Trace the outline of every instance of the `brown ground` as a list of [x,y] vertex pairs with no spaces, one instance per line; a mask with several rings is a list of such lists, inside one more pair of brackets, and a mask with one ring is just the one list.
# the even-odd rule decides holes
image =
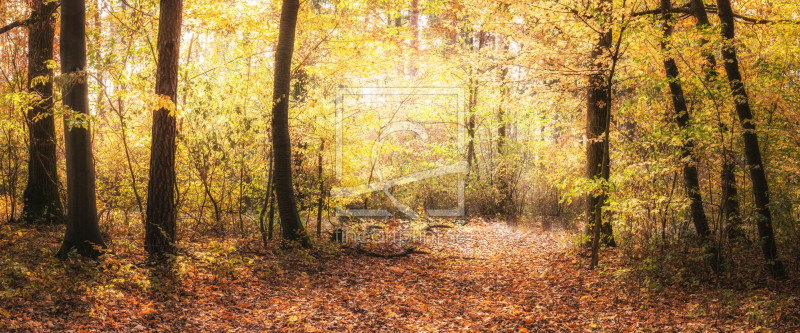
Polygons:
[[462,228],[439,231],[447,241],[429,244],[424,250],[430,254],[413,254],[396,258],[373,257],[351,249],[335,250],[330,246],[312,253],[264,251],[256,243],[208,241],[182,244],[184,255],[177,257],[170,269],[146,266],[140,243],[117,240],[111,247],[112,253],[98,263],[75,258],[63,262],[53,258],[61,233],[61,228],[23,229],[10,225],[0,225],[0,331],[228,331],[247,332],[270,331],[515,331],[768,331],[784,332],[800,330],[798,281],[767,282],[745,288],[729,289],[706,282],[670,285],[650,283],[623,263],[613,251],[603,252],[603,266],[593,271],[585,269],[586,259],[575,252],[568,234],[515,231],[501,224],[474,223]]

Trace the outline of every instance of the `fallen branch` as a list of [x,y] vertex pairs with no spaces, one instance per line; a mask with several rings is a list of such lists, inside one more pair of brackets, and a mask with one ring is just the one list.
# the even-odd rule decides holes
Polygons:
[[452,229],[453,227],[453,226],[442,224],[435,224],[433,225],[428,226],[424,229],[427,231],[430,231],[437,228],[448,228]]
[[461,256],[448,256],[446,257],[441,257],[441,259],[446,259],[450,260],[454,259],[465,260],[479,260],[477,261],[488,260],[484,258],[473,257]]
[[411,254],[431,254],[428,252],[421,251],[409,248],[404,251],[399,253],[389,254],[385,254],[369,251],[359,247],[354,248],[359,252],[367,255],[372,257],[387,258],[394,258],[405,257]]

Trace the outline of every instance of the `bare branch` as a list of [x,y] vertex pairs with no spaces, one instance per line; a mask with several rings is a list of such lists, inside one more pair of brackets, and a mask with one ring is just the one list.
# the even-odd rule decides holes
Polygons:
[[0,35],[14,29],[18,27],[26,27],[36,22],[37,20],[48,17],[54,13],[58,7],[60,7],[61,2],[59,0],[52,8],[50,11],[44,12],[38,15],[36,12],[32,13],[30,17],[26,19],[22,20],[18,20],[0,28]]
[[[660,9],[653,9],[639,12],[635,12],[631,14],[631,17],[636,17],[641,16],[661,14],[662,13],[662,9],[658,8]],[[693,10],[690,8],[684,7],[680,7],[682,8],[671,8],[669,12],[672,13],[693,14]]]
[[[753,18],[738,14],[734,13],[733,17],[752,24],[800,24],[800,21],[797,21],[785,19],[775,20],[761,19]],[[632,12],[631,17],[643,16],[660,14],[662,13],[662,9],[652,9],[633,13]],[[672,13],[693,14],[693,9],[688,7],[682,7],[680,8],[673,8],[669,11]],[[706,7],[707,13],[716,13],[716,7],[712,6]]]
[[21,26],[26,26],[32,22],[32,18],[29,18],[25,20],[18,20],[11,23],[1,28],[0,29],[0,34],[2,34]]
[[776,20],[758,19],[744,16],[739,14],[733,13],[733,17],[752,24],[777,24],[781,23],[786,24],[800,24],[800,21],[788,20],[786,19]]

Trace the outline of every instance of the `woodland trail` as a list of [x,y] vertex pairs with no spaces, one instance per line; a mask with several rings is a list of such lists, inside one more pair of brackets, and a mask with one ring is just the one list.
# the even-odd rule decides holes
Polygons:
[[[270,258],[252,254],[217,243],[217,255],[195,248],[169,272],[127,263],[123,253],[106,258],[102,269],[87,268],[86,263],[62,264],[61,272],[83,270],[85,275],[29,290],[26,297],[4,294],[0,300],[0,329],[5,330],[34,331],[228,331],[247,332],[270,331],[340,331],[359,332],[382,331],[515,331],[751,331],[770,326],[777,331],[796,331],[799,320],[796,296],[785,297],[787,291],[759,289],[732,292],[707,286],[646,288],[634,278],[611,250],[598,271],[585,270],[585,258],[574,252],[568,233],[515,230],[498,223],[486,223],[445,231],[461,235],[429,246],[430,254],[413,254],[398,258],[380,258],[345,249],[326,259],[312,259],[297,253]],[[116,245],[121,253],[126,246]]]

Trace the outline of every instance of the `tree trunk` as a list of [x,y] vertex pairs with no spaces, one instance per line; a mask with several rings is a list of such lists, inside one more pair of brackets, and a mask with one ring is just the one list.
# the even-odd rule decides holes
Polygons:
[[[507,65],[503,65],[500,74],[500,104],[497,111],[497,119],[498,123],[497,132],[497,147],[498,157],[497,171],[498,189],[500,196],[500,202],[499,213],[503,216],[507,218],[514,214],[513,191],[511,182],[513,172],[511,172],[510,166],[506,158],[507,130],[507,122],[505,108],[505,103],[509,100],[510,90],[506,81],[509,69]],[[505,44],[504,51],[508,53],[508,43],[502,43]]]
[[[725,148],[722,152],[723,158],[722,172],[720,177],[722,190],[722,194],[721,203],[725,219],[729,238],[736,238],[743,234],[739,228],[741,221],[739,214],[739,210],[738,191],[736,186],[734,173],[736,166],[735,160],[731,151]],[[704,60],[703,64],[704,80],[707,86],[713,86],[718,76],[716,69],[717,62],[714,55],[706,47],[709,42],[706,38],[701,38],[700,43],[702,54]],[[701,30],[706,29],[710,24],[703,0],[692,0],[691,3],[694,15],[697,21],[697,27]],[[724,136],[727,132],[725,126],[721,124],[720,131]]]
[[29,29],[28,44],[28,82],[29,92],[35,96],[33,104],[27,113],[28,128],[30,129],[29,140],[28,179],[23,196],[23,209],[20,219],[24,224],[56,224],[64,222],[64,215],[59,190],[59,181],[57,167],[55,124],[53,112],[53,69],[48,67],[48,62],[53,60],[54,20],[52,15],[57,7],[57,3],[51,2],[44,4],[42,0],[33,0],[32,5],[32,22]]
[[176,217],[174,195],[176,182],[175,165],[175,155],[176,119],[174,115],[176,111],[178,70],[183,0],[161,0],[158,39],[157,43],[158,57],[155,92],[162,98],[167,99],[172,103],[171,107],[161,107],[153,113],[152,135],[145,231],[145,248],[153,257],[174,252]]
[[318,154],[318,173],[319,191],[319,195],[317,209],[317,226],[316,230],[318,240],[321,236],[322,222],[322,213],[324,198],[324,180],[322,175],[323,173],[323,154],[325,145],[325,141],[321,140],[320,150]]
[[778,258],[772,223],[771,213],[769,207],[770,202],[768,184],[760,151],[756,128],[753,118],[748,98],[739,68],[736,50],[733,39],[735,34],[733,13],[730,0],[717,0],[718,13],[722,27],[721,32],[724,39],[724,44],[722,50],[722,56],[738,118],[743,129],[742,133],[745,149],[745,153],[750,173],[756,208],[756,218],[762,250],[770,273],[777,278],[786,278],[786,271],[782,263]]
[[303,247],[311,247],[310,241],[300,220],[297,208],[295,195],[293,189],[291,147],[288,116],[291,76],[291,66],[294,47],[297,18],[300,4],[298,0],[284,0],[282,6],[278,42],[275,55],[272,130],[275,161],[274,183],[282,229],[282,234],[285,240],[299,241]]
[[[683,143],[681,150],[681,159],[683,166],[684,182],[690,202],[690,209],[693,223],[703,245],[711,256],[710,261],[715,271],[719,268],[719,261],[718,250],[710,242],[710,230],[706,213],[703,205],[696,163],[697,159],[694,152],[695,145],[691,135]],[[679,70],[673,58],[665,53],[664,67],[669,86],[675,114],[675,120],[682,132],[688,130],[690,117],[680,79]],[[669,42],[673,29],[672,25],[671,0],[661,0],[663,38],[661,46],[663,52],[669,52]]]
[[475,147],[476,118],[475,113],[475,109],[477,105],[478,88],[477,81],[470,78],[469,91],[469,97],[467,107],[467,112],[466,129],[468,137],[467,140],[467,147],[466,158],[470,170],[474,167],[477,162],[476,158]]
[[508,100],[509,94],[509,89],[507,86],[505,81],[508,73],[508,67],[504,67],[501,71],[500,76],[500,91],[501,97],[497,115],[498,126],[497,129],[498,136],[497,143],[497,149],[498,153],[501,157],[505,155],[505,145],[507,138],[507,125],[505,111],[505,104]]
[[86,35],[85,31],[86,13],[85,0],[63,0],[61,7],[61,37],[60,42],[62,75],[66,75],[68,79],[62,90],[63,105],[75,113],[77,119],[84,118],[79,124],[69,124],[65,121],[65,134],[67,181],[67,228],[63,244],[57,255],[63,259],[73,249],[83,256],[96,257],[101,254],[100,248],[105,247],[99,228],[96,204],[95,183],[95,173],[93,161],[91,133],[88,121],[89,104],[86,72]]
[[263,245],[266,247],[268,238],[271,239],[272,228],[270,227],[269,238],[264,224],[264,219],[266,212],[267,208],[272,206],[272,193],[273,171],[273,158],[270,152],[268,167],[269,165],[268,176],[268,181],[266,190],[266,194],[264,198],[264,203],[261,210],[259,214],[259,223],[262,240]]
[[419,19],[420,13],[419,4],[419,0],[411,0],[411,6],[409,18],[409,25],[412,31],[412,35],[411,46],[414,51],[419,51],[419,38],[420,34],[419,25]]
[[741,221],[738,198],[738,191],[736,185],[735,162],[733,151],[728,150],[723,151],[723,168],[721,173],[722,193],[722,214],[725,220],[726,226],[726,233],[729,240],[745,240],[745,235],[741,227],[742,221]]
[[[705,47],[709,42],[706,38],[701,38],[700,42],[702,50],[702,54],[704,62],[703,65],[703,69],[706,83],[710,83],[717,77],[716,66],[717,65],[716,60],[712,52],[708,51]],[[702,0],[691,0],[691,6],[695,17],[697,21],[697,28],[704,29],[710,26],[710,24],[704,4]]]
[[[612,44],[612,32],[609,26],[605,31],[601,32],[598,43],[591,53],[590,59],[592,63],[587,94],[587,120],[586,135],[588,143],[586,153],[587,158],[586,171],[587,178],[608,180],[610,159],[607,153],[609,143],[607,139],[610,121],[611,91],[609,76],[611,75],[609,66],[604,59],[608,58]],[[601,243],[607,246],[616,246],[610,222],[601,222],[603,217],[597,218],[595,214],[602,214],[602,208],[608,196],[604,192],[596,196],[590,194],[587,199],[586,213],[589,236],[593,235],[592,229],[595,223],[601,224],[600,237]],[[601,5],[604,11],[611,11],[610,3],[603,1]]]
[[[469,170],[472,170],[477,164],[475,144],[476,130],[476,109],[478,102],[479,84],[479,80],[475,78],[477,69],[470,66],[469,69],[468,86],[469,94],[467,108],[466,126],[467,138],[467,148],[466,157]],[[485,42],[483,32],[477,33],[478,43],[477,47],[474,44],[474,32],[469,29],[465,33],[464,43],[467,49],[471,51],[476,52],[481,50]]]
[[[276,199],[274,189],[274,180],[270,190],[271,200],[269,200],[268,224],[268,240],[272,240],[273,238],[274,223],[275,211],[275,203]],[[273,177],[274,179],[274,172]]]

